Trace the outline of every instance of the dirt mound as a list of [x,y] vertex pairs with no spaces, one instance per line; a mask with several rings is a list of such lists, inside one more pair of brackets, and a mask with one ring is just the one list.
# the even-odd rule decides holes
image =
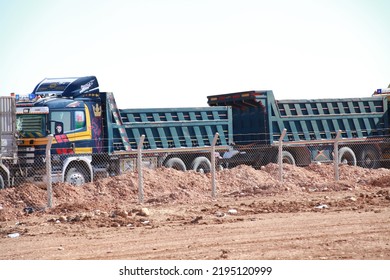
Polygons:
[[[334,181],[334,165],[311,165],[303,168],[289,165],[283,166],[283,182],[279,181],[279,167],[275,164],[270,164],[258,170],[244,165],[229,169],[222,170],[217,173],[217,196],[268,196],[288,191],[291,196],[309,192],[335,191],[379,187],[390,187],[390,169],[380,169],[372,170],[349,166],[339,166],[340,181]],[[10,188],[0,191],[0,221],[6,221],[36,212],[61,213],[68,213],[80,211],[92,211],[96,210],[110,212],[114,209],[120,209],[138,204],[138,173],[128,173],[119,176],[100,179],[95,182],[86,184],[81,187],[75,187],[65,183],[58,183],[53,185],[53,202],[54,208],[48,210],[46,206],[48,198],[46,189],[32,184],[27,184],[14,188]],[[171,203],[191,205],[211,200],[211,175],[193,172],[183,172],[173,169],[162,168],[154,170],[145,169],[143,173],[143,182],[144,202],[151,204],[164,204]]]
[[373,186],[384,187],[390,187],[390,175],[388,175],[378,178],[372,180],[371,183]]

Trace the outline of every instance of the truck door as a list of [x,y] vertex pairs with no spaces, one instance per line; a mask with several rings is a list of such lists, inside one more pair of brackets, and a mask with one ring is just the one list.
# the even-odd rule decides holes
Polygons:
[[80,108],[75,109],[70,109],[52,110],[50,114],[50,131],[55,137],[56,142],[53,147],[54,147],[57,153],[62,154],[74,154],[72,153],[81,154],[88,154],[92,153],[91,136],[91,130],[87,128],[87,123],[85,111]]

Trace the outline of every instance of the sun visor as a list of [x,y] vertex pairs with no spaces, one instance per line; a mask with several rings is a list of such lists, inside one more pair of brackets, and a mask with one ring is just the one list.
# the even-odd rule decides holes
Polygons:
[[87,77],[69,78],[47,78],[40,82],[35,88],[33,92],[36,95],[49,96],[53,95],[58,96],[73,98],[80,97],[83,95],[91,93],[99,93],[99,85],[97,80],[95,76],[85,76]]

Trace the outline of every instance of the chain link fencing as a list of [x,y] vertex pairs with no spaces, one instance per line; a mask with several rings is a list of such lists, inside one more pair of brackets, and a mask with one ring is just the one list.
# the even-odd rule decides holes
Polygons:
[[278,164],[279,169],[278,180],[283,181],[283,165],[290,164],[301,167],[313,164],[334,164],[334,181],[339,180],[342,165],[359,166],[365,168],[373,168],[388,167],[390,162],[390,144],[387,138],[343,139],[340,132],[334,132],[334,139],[328,140],[298,141],[299,142],[288,141],[283,133],[278,140],[271,144],[254,142],[250,139],[267,139],[266,135],[241,135],[238,139],[247,139],[228,146],[220,146],[218,141],[219,135],[215,134],[213,138],[206,136],[209,140],[207,146],[199,147],[163,149],[148,149],[147,137],[143,135],[138,139],[132,139],[137,145],[137,149],[124,152],[119,150],[110,155],[106,154],[76,153],[78,149],[70,146],[66,149],[51,147],[51,139],[47,145],[31,147],[23,146],[18,147],[18,156],[14,158],[2,158],[1,164],[8,167],[9,173],[3,171],[1,178],[3,187],[16,187],[26,183],[39,184],[48,191],[48,207],[52,207],[52,184],[58,182],[66,182],[78,185],[97,180],[102,177],[114,176],[130,172],[138,173],[138,184],[139,202],[144,203],[144,178],[142,171],[146,168],[173,168],[185,172],[191,170],[195,172],[210,173],[210,196],[216,199],[218,191],[218,174],[221,169],[232,168],[244,164],[260,170],[264,166],[271,163]]

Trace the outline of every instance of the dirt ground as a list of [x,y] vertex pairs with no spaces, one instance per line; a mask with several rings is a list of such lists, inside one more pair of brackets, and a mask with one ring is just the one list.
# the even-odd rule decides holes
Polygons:
[[372,170],[348,166],[340,166],[340,181],[334,182],[333,165],[313,165],[306,167],[285,166],[283,183],[278,182],[278,165],[270,164],[259,170],[244,165],[228,170],[219,171],[217,175],[217,197],[212,199],[210,175],[191,172],[182,172],[172,169],[144,170],[144,204],[138,203],[138,181],[136,173],[107,178],[77,188],[66,184],[54,184],[53,189],[53,208],[47,209],[47,191],[40,186],[29,184],[0,191],[0,259],[7,260],[40,259],[53,260],[92,259],[96,260],[111,259],[213,259],[281,259],[285,260],[336,259],[390,260],[390,169],[380,169]]

